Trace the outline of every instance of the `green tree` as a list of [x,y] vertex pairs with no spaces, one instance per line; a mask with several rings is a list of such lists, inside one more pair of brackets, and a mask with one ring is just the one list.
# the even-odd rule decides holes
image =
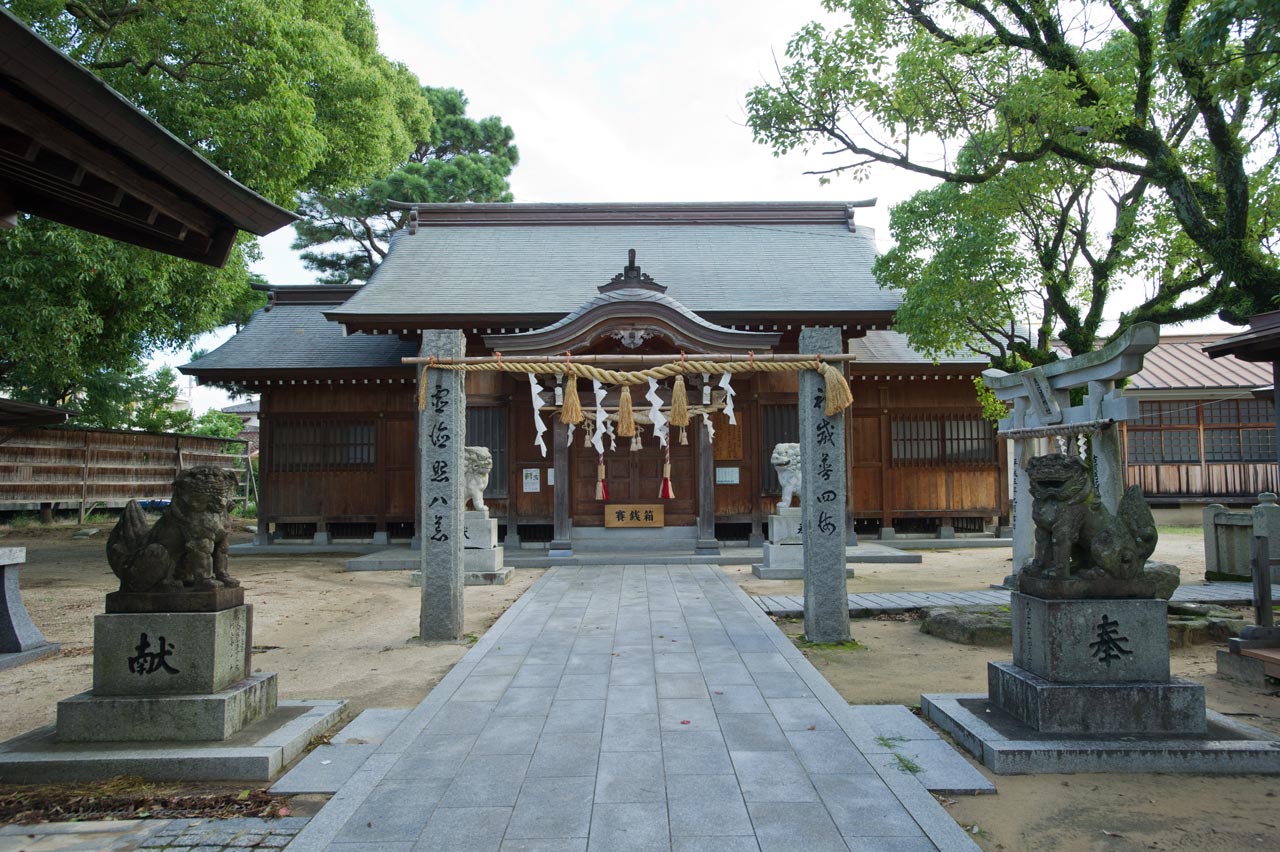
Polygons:
[[[779,81],[750,91],[747,110],[755,137],[780,152],[825,145],[835,164],[818,173],[865,176],[872,165],[885,164],[938,178],[947,183],[896,216],[895,234],[910,244],[903,253],[929,275],[925,287],[952,284],[986,264],[996,264],[984,281],[1004,293],[1062,284],[1048,298],[1084,306],[1076,330],[1082,343],[1118,275],[1144,275],[1149,281],[1146,302],[1121,318],[1121,330],[1136,321],[1174,322],[1212,314],[1236,323],[1268,307],[1280,288],[1280,266],[1271,250],[1280,224],[1278,116],[1280,101],[1280,19],[1273,0],[1093,0],[1072,4],[1017,0],[824,0],[827,11],[847,14],[852,22],[832,29],[812,23],[791,39]],[[1058,210],[1012,211],[1003,191],[1027,201],[1026,189],[1057,192]],[[944,257],[963,252],[968,227],[977,243],[951,272],[942,268]],[[1048,241],[1038,246],[1025,230],[1038,214]],[[958,234],[941,230],[948,204],[954,206]],[[1070,312],[1052,303],[1041,315],[1059,321]],[[929,233],[938,239],[936,256],[922,249]],[[900,284],[912,265],[899,257]],[[1110,216],[1098,213],[1105,195]],[[1000,313],[987,303],[987,320]]]
[[[457,89],[424,87],[436,119],[405,164],[359,191],[311,194],[302,201],[303,219],[295,225],[297,235],[292,248],[303,251],[304,265],[319,272],[322,283],[341,285],[367,280],[387,253],[391,234],[404,225],[405,211],[387,211],[388,200],[425,203],[512,202],[508,179],[519,158],[512,129],[495,116],[476,120],[466,116],[467,99]],[[337,245],[329,251],[314,250]]]
[[242,420],[235,415],[216,410],[210,409],[194,419],[191,430],[192,434],[223,438],[236,438],[242,430]]
[[[201,0],[4,0],[5,6],[231,176],[278,203],[292,207],[299,193],[336,191],[358,187],[402,161],[429,132],[432,112],[413,73],[379,54],[371,12],[363,0]],[[184,345],[199,334],[244,315],[252,300],[248,265],[256,256],[256,241],[243,235],[222,271],[128,246],[25,216],[17,227],[0,235],[0,382],[27,397],[53,402],[73,394],[90,377],[107,370],[124,371],[155,348]]]
[[134,429],[152,432],[191,432],[196,421],[189,410],[176,408],[179,394],[175,371],[164,367],[149,375],[139,364],[124,370],[104,370],[96,372],[86,379],[84,389],[65,403],[81,412],[74,422],[77,426],[112,429]]

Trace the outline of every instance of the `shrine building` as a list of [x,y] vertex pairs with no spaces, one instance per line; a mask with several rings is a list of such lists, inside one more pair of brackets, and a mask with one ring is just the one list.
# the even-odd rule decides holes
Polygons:
[[[919,357],[891,327],[900,296],[874,280],[875,233],[855,221],[855,203],[416,204],[369,283],[358,287],[278,287],[240,333],[181,372],[260,394],[259,540],[388,541],[412,539],[417,508],[417,367],[400,359],[417,355],[423,329],[462,329],[468,356],[543,356],[549,360],[633,354],[759,357],[797,352],[801,327],[838,327],[849,361],[841,364],[855,401],[845,413],[849,528],[865,534],[946,529],[981,531],[1007,512],[1006,476],[994,427],[981,417],[972,381],[986,365],[981,358],[932,361]],[[552,539],[586,550],[622,536],[669,550],[706,551],[709,541],[759,543],[780,491],[770,459],[775,444],[797,441],[797,372],[684,375],[692,423],[663,448],[645,416],[647,387],[633,387],[639,437],[604,446],[604,499],[598,499],[599,456],[587,428],[571,430],[556,417],[566,389],[552,377],[492,371],[466,374],[466,444],[489,447],[494,463],[485,500],[507,547],[545,547]],[[617,530],[618,507],[638,507],[639,525],[658,528],[650,533]],[[589,420],[596,406],[592,382],[579,379],[576,387]],[[620,388],[607,386],[603,407],[616,418]],[[670,404],[671,380],[657,388],[661,408]],[[671,497],[660,497],[668,464]]]

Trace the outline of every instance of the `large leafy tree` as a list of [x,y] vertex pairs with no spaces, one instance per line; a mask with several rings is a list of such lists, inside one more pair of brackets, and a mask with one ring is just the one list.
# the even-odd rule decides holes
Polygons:
[[1215,313],[1234,323],[1269,307],[1280,289],[1280,267],[1271,251],[1279,223],[1277,126],[1280,91],[1280,21],[1273,0],[1089,0],[1072,4],[1029,0],[824,0],[828,12],[848,14],[851,23],[832,28],[812,23],[793,38],[778,82],[756,88],[748,96],[749,121],[757,138],[780,152],[823,145],[834,163],[820,172],[865,175],[873,165],[890,165],[944,181],[894,210],[892,228],[900,243],[877,267],[888,283],[906,288],[902,324],[927,350],[943,351],[971,341],[1003,363],[1048,359],[1047,332],[1061,331],[1073,352],[1092,347],[1107,299],[1119,278],[1134,277],[1147,281],[1146,301],[1123,315],[1119,331],[1140,319],[1172,323]]
[[319,272],[321,282],[340,285],[367,280],[388,252],[390,235],[404,224],[405,212],[386,209],[388,200],[425,203],[512,202],[508,179],[519,158],[512,129],[494,115],[478,120],[466,116],[467,101],[461,90],[426,87],[423,91],[430,102],[435,120],[426,136],[420,140],[406,163],[357,192],[315,193],[304,199],[302,210],[306,217],[295,225],[297,235],[292,248],[302,250],[305,266]]
[[[292,207],[300,193],[356,188],[400,162],[430,130],[431,110],[413,74],[378,53],[373,18],[364,0],[201,0],[3,0],[8,8],[230,175],[279,204]],[[222,271],[127,246],[25,216],[17,228],[0,235],[0,380],[8,389],[28,398],[54,403],[70,396],[98,371],[128,369],[156,347],[181,345],[239,312],[246,302],[255,242],[243,235]]]

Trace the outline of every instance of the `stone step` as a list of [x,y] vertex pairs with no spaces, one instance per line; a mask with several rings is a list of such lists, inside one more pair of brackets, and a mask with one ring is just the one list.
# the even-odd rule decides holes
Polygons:
[[892,754],[902,770],[909,773],[930,792],[939,795],[972,795],[997,793],[995,785],[949,744],[903,705],[855,705],[850,708],[857,719],[869,726],[876,736],[875,744],[887,754]]
[[308,754],[274,784],[269,790],[275,794],[316,794],[336,793],[355,773],[408,714],[408,709],[369,709],[360,714],[331,739],[329,743],[320,745]]

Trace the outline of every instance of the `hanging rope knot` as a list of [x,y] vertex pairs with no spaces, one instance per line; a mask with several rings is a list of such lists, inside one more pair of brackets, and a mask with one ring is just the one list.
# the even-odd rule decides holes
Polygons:
[[564,391],[563,404],[560,417],[562,423],[573,425],[582,422],[587,417],[582,409],[576,383],[576,375],[572,372],[571,359],[571,352],[565,351],[565,365],[566,387]]
[[754,369],[755,365],[755,355],[753,350],[749,350],[748,354],[749,356],[749,363],[751,368]]
[[502,366],[502,353],[499,351],[495,351],[495,355],[498,366],[500,370]]
[[436,359],[435,354],[429,356],[428,369],[434,367]]

